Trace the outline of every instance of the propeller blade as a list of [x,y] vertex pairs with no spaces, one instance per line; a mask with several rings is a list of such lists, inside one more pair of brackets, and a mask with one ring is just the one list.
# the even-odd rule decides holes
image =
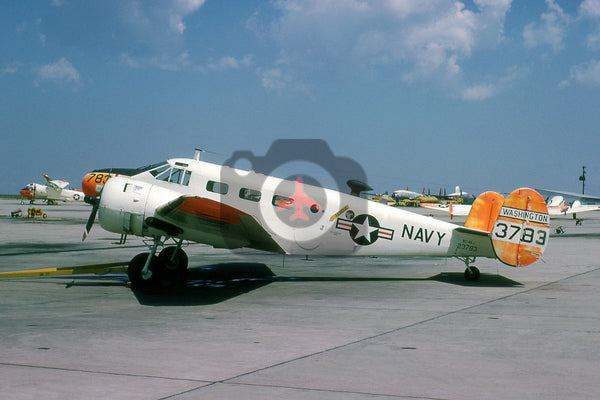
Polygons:
[[82,241],[83,243],[87,237],[95,221],[95,220],[99,205],[99,201],[97,201],[93,203],[93,207],[89,217],[83,234]]
[[92,210],[88,219],[82,238],[82,243],[86,239],[95,221],[96,216],[99,206],[100,202],[100,198],[102,191],[103,187],[98,194],[94,197],[86,195],[84,199],[85,202],[92,205]]

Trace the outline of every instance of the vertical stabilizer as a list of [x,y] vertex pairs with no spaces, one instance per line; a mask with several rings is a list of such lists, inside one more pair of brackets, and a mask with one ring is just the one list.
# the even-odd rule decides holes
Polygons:
[[514,191],[505,199],[494,225],[492,233],[492,241],[497,257],[505,264],[517,267],[526,266],[536,261],[542,254],[546,247],[549,235],[549,218],[546,204],[541,195],[534,190],[527,188],[522,188]]
[[465,227],[484,231],[491,232],[504,200],[503,196],[495,192],[490,191],[481,194],[474,202],[464,225]]

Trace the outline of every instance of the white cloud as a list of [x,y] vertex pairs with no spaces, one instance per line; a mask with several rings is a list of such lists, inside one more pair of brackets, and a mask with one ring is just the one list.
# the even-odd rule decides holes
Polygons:
[[126,53],[122,53],[119,57],[120,62],[125,65],[131,68],[136,69],[140,68],[141,66],[140,62],[132,57],[130,54]]
[[19,65],[15,63],[11,63],[0,69],[0,75],[9,75],[16,74],[19,70]]
[[[513,0],[474,0],[475,5],[468,9],[463,2],[442,0],[384,0],[378,1],[340,0],[279,0],[274,3],[280,14],[270,25],[269,36],[280,48],[281,57],[277,69],[285,76],[293,75],[299,77],[333,69],[364,67],[373,68],[378,66],[395,67],[403,78],[412,81],[418,79],[440,79],[457,80],[462,71],[462,63],[478,48],[492,47],[502,40],[504,21]],[[253,15],[248,23],[254,31],[265,32],[258,27],[257,16]],[[286,70],[294,73],[285,74]]]
[[496,85],[491,84],[483,84],[464,89],[461,94],[461,99],[469,101],[479,101],[487,99],[495,95],[497,91]]
[[285,76],[284,75],[281,69],[277,68],[259,71],[262,86],[266,89],[270,91],[280,91],[284,89],[290,82],[290,78]]
[[513,65],[512,67],[508,68],[504,74],[492,82],[478,84],[462,89],[460,93],[460,98],[466,101],[481,101],[495,96],[513,85],[516,81],[524,79],[528,72],[527,70]]
[[36,69],[37,77],[41,80],[59,82],[63,81],[68,82],[80,83],[80,74],[65,57],[54,63],[44,65]]
[[204,65],[196,66],[195,69],[204,72],[216,72],[228,70],[237,70],[251,66],[253,63],[253,56],[248,55],[240,59],[230,56],[224,56],[217,60],[211,60]]
[[120,7],[123,19],[142,32],[149,33],[153,31],[159,34],[173,33],[177,35],[182,35],[186,28],[183,20],[189,15],[197,11],[205,2],[205,0],[182,0],[151,2],[131,0],[125,0]]
[[563,42],[567,28],[570,22],[570,18],[554,0],[545,0],[548,10],[540,16],[540,22],[533,22],[526,25],[523,31],[524,44],[529,47],[550,46],[556,53],[564,47]]
[[147,66],[155,67],[164,70],[172,71],[189,70],[196,70],[204,73],[213,72],[220,72],[228,70],[238,70],[249,67],[253,65],[253,56],[247,55],[241,58],[237,58],[230,56],[225,56],[215,60],[211,59],[206,64],[196,65],[191,61],[189,53],[186,50],[175,57],[167,57],[163,58],[157,57],[143,57],[137,58],[128,53],[122,53],[119,57],[120,63],[131,68],[138,69]]
[[600,60],[592,60],[589,62],[581,65],[573,66],[570,70],[570,74],[568,79],[562,82],[561,82],[559,86],[564,87],[568,86],[572,83],[577,83],[583,85],[587,85],[596,87],[600,86]]
[[600,49],[600,0],[584,0],[581,4],[579,8],[579,15],[583,18],[588,19],[596,23],[595,31],[589,34],[586,41],[589,48],[593,50],[597,50]]
[[594,18],[600,17],[600,0],[584,0],[580,5],[580,14],[585,17]]

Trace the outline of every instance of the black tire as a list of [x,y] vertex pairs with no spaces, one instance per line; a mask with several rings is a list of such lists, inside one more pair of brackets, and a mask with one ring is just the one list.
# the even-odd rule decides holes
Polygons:
[[159,269],[159,264],[158,260],[156,256],[152,259],[149,267],[152,272],[152,276],[147,280],[142,277],[142,271],[146,261],[150,253],[141,253],[132,258],[129,264],[127,272],[131,283],[132,287],[137,288],[149,287],[155,284],[156,280],[157,281]]
[[480,272],[478,268],[474,266],[473,266],[466,268],[464,272],[464,276],[467,281],[477,281],[480,277]]
[[[170,281],[180,282],[184,280],[188,264],[188,256],[184,251],[174,246],[163,248],[158,257],[159,261],[162,267],[163,279]],[[174,260],[172,259],[175,252]]]

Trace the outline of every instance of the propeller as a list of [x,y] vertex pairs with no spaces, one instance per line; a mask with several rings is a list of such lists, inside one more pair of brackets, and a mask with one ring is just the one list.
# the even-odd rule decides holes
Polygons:
[[82,238],[82,243],[86,239],[94,223],[99,206],[100,200],[100,196],[102,191],[95,196],[85,196],[84,201],[87,203],[92,205],[92,210],[88,219]]

